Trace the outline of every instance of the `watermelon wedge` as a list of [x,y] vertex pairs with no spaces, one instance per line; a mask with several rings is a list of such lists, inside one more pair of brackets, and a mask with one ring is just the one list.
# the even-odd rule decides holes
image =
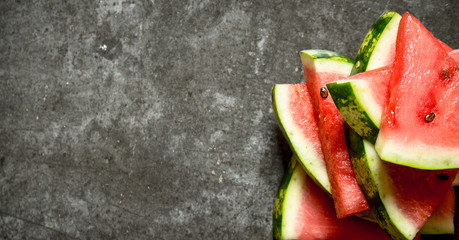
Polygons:
[[[346,131],[350,156],[359,182],[380,226],[394,239],[413,239],[445,197],[446,193],[451,190],[451,184],[458,171],[453,169],[438,171],[431,171],[412,168],[383,161],[379,158],[372,144],[365,140],[349,127],[347,127]],[[433,219],[433,225],[438,226],[442,222],[437,222]],[[432,230],[427,226],[426,231]]]
[[387,234],[375,223],[371,222],[355,217],[340,219],[336,217],[332,198],[309,178],[294,156],[284,176],[275,201],[274,215],[274,229],[273,233],[275,239],[290,239],[307,240],[316,239],[339,240],[358,240],[363,239],[386,240],[390,240]]
[[376,144],[376,150],[382,159],[389,162],[421,169],[446,169],[459,168],[459,118],[456,114],[459,110],[459,66],[448,54],[442,44],[415,18],[406,12],[400,22],[396,48],[396,58],[394,64],[393,75],[389,84],[390,97],[382,115],[382,121]]
[[348,76],[353,66],[352,61],[346,57],[333,52],[321,50],[308,50],[306,51],[301,51],[300,54],[304,70],[307,88],[311,96],[315,114],[319,130],[319,137],[321,144],[328,175],[330,182],[332,196],[334,200],[337,217],[342,218],[369,210],[368,204],[356,180],[354,171],[352,167],[347,148],[343,127],[343,120],[332,99],[328,95],[326,84]]
[[317,124],[314,116],[313,107],[310,96],[308,92],[306,84],[277,84],[273,87],[272,96],[273,107],[277,122],[292,150],[297,156],[300,162],[310,177],[315,181],[325,190],[331,194],[330,185],[319,138],[319,133]]

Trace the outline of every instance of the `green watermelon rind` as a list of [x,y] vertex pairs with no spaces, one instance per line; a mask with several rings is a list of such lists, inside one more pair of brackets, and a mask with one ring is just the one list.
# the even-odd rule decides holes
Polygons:
[[301,201],[301,190],[306,182],[305,181],[305,172],[300,170],[297,168],[298,158],[294,155],[293,155],[288,167],[282,180],[281,185],[276,196],[273,214],[273,235],[274,239],[296,239],[298,235],[294,228],[295,217],[297,212],[297,208],[301,206],[297,203]]
[[277,84],[273,87],[272,94],[272,101],[277,123],[288,142],[291,149],[296,155],[306,172],[318,185],[331,194],[330,184],[323,157],[312,147],[313,145],[306,137],[301,134],[302,130],[297,127],[291,115],[288,111],[289,99],[289,84]]
[[[396,12],[392,11],[385,11],[375,22],[369,30],[360,47],[355,60],[356,64],[353,68],[351,74],[352,75],[369,70],[384,67],[380,64],[385,64],[385,58],[386,52],[388,48],[387,46],[393,44],[395,41],[394,35],[396,35],[398,30],[398,26],[401,18],[401,15]],[[382,60],[380,59],[382,56]]]
[[364,139],[349,127],[346,127],[346,137],[350,156],[356,175],[358,181],[370,205],[379,223],[389,236],[394,239],[401,239],[406,240],[413,239],[417,233],[417,229],[411,224],[410,219],[404,217],[403,212],[398,208],[391,190],[391,177],[386,175],[384,170],[382,170],[383,166],[382,161],[378,156],[372,144]]
[[312,67],[318,72],[339,73],[339,74],[346,73],[350,72],[354,64],[353,60],[345,56],[332,51],[324,50],[310,49],[312,50],[306,50],[300,51],[300,56],[303,66]]
[[[378,134],[381,121],[381,117],[378,113],[382,112],[381,106],[376,103],[369,91],[361,90],[366,88],[368,83],[359,79],[355,79],[350,81],[346,80],[341,80],[327,84],[327,87],[334,102],[344,119],[358,134],[374,144]],[[359,101],[359,99],[365,99],[365,101]]]

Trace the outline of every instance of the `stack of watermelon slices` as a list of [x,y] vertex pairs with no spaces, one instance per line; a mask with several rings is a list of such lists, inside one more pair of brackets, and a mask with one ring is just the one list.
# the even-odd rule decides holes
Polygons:
[[459,51],[454,51],[431,34],[418,20],[407,12],[402,16],[392,11],[386,11],[375,22],[365,38],[354,61],[342,55],[324,50],[307,50],[300,53],[306,80],[304,84],[276,84],[273,89],[273,105],[278,123],[290,145],[294,155],[289,169],[286,173],[276,199],[274,214],[274,238],[281,239],[418,239],[421,234],[454,234],[454,222],[455,198],[452,184],[459,167],[459,117],[454,113],[459,112]]

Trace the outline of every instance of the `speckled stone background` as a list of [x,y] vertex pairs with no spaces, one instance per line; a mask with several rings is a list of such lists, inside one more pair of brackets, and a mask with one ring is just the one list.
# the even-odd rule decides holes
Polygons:
[[271,106],[271,88],[276,83],[297,83],[303,81],[302,68],[298,54],[299,50],[313,48],[333,50],[353,57],[373,21],[387,8],[403,13],[408,10],[417,17],[439,38],[454,48],[459,48],[458,0],[422,1],[330,1],[232,1],[104,0],[97,1],[17,0],[2,0],[0,4],[0,239],[272,239],[272,213],[274,198],[282,177],[285,163],[291,154],[275,122]]

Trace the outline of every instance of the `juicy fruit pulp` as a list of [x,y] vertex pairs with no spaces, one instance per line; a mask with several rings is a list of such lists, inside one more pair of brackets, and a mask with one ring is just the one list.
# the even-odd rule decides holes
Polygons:
[[293,152],[297,155],[299,160],[311,178],[327,191],[331,194],[330,184],[325,166],[319,135],[317,124],[314,115],[310,96],[307,90],[306,84],[278,84],[273,87],[272,100],[273,98],[273,106],[278,124],[284,135],[288,141]]
[[[453,101],[459,94],[459,65],[449,56],[444,47],[419,21],[406,12],[401,19],[398,35],[396,50],[396,58],[394,64],[393,75],[389,84],[390,92],[390,98],[383,112],[381,128],[376,143],[376,150],[383,160],[412,167],[424,169],[438,169],[459,168],[459,118],[457,114],[459,110],[459,101]],[[427,121],[426,116],[432,113],[436,115],[432,122]]]
[[332,199],[310,179],[299,164],[297,164],[295,159],[292,159],[290,166],[283,178],[281,186],[276,199],[274,214],[274,237],[277,239],[296,239],[303,240],[317,239],[338,240],[343,239],[350,240],[371,239],[378,240],[391,240],[384,231],[375,223],[371,222],[355,217],[351,217],[343,219],[337,219],[334,208]]
[[309,50],[300,52],[303,65],[306,82],[307,87],[312,99],[319,129],[319,136],[323,151],[328,174],[331,186],[331,192],[335,203],[336,215],[340,218],[350,216],[370,209],[355,177],[347,149],[343,126],[343,120],[332,100],[331,97],[324,98],[322,92],[326,84],[348,76],[353,65],[352,62],[344,57],[332,52],[324,51]]

